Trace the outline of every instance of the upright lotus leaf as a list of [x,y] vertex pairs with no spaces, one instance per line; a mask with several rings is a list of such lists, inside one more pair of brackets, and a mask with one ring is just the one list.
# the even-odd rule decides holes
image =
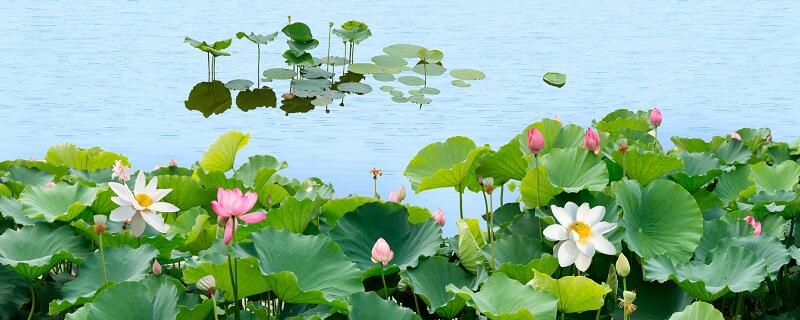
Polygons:
[[509,180],[521,180],[525,177],[529,161],[525,159],[519,145],[519,138],[513,137],[510,142],[504,145],[496,152],[490,154],[483,158],[476,169],[477,175],[484,177],[491,177],[495,179],[495,182],[501,184]]
[[747,163],[751,156],[752,152],[747,146],[740,141],[734,139],[730,139],[721,144],[714,152],[721,161],[726,164],[732,164]]
[[552,198],[561,193],[563,189],[553,185],[548,177],[548,172],[544,166],[540,166],[536,168],[528,170],[520,185],[520,196],[526,207],[531,208],[536,208],[550,204]]
[[676,172],[670,174],[671,179],[681,185],[688,191],[692,192],[704,186],[722,173],[720,161],[712,154],[705,152],[690,153],[685,151],[677,154],[683,161],[686,169]]
[[687,261],[698,246],[703,232],[703,216],[694,198],[678,184],[667,180],[656,180],[642,188],[637,181],[623,180],[617,186],[615,192],[617,202],[624,211],[623,217],[620,224],[625,228],[624,239],[629,248],[645,259],[659,255],[666,254],[680,262]]
[[308,198],[303,200],[299,200],[294,197],[288,197],[282,202],[278,208],[270,210],[265,221],[267,225],[279,229],[285,229],[295,233],[303,233],[310,222],[318,211],[321,201],[316,201]]
[[794,259],[796,263],[800,263],[800,250],[798,247],[792,246],[789,249],[790,254],[793,259]]
[[684,169],[684,164],[682,159],[676,156],[656,152],[641,150],[635,147],[631,147],[626,153],[622,153],[617,150],[612,152],[612,158],[616,163],[624,168],[626,176],[631,179],[638,180],[640,183],[645,185],[667,173],[677,170]]
[[[238,297],[243,298],[265,292],[271,288],[266,277],[259,272],[259,262],[256,258],[250,257],[236,259],[235,265],[235,273],[238,280]],[[202,278],[208,275],[214,276],[217,286],[222,292],[226,301],[234,301],[233,288],[230,279],[230,263],[226,258],[223,263],[206,262],[194,267],[187,267],[184,271],[183,276],[186,283],[194,284]]]
[[448,139],[444,142],[438,142],[430,144],[418,152],[416,156],[411,160],[405,170],[404,175],[408,177],[414,191],[418,193],[426,190],[447,187],[454,187],[457,191],[461,192],[470,185],[478,184],[474,172],[474,168],[480,155],[485,151],[485,147],[478,148],[470,138],[456,136]]
[[458,239],[458,245],[456,253],[457,254],[462,265],[468,270],[474,274],[477,273],[479,266],[483,265],[486,261],[481,252],[481,243],[483,243],[482,235],[473,233],[468,222],[465,220],[461,219],[457,221]]
[[233,177],[242,181],[247,186],[254,186],[257,173],[262,170],[266,169],[270,169],[277,171],[284,169],[289,165],[284,161],[280,161],[276,158],[268,155],[257,155],[249,157],[247,162],[243,164],[234,172]]
[[594,123],[595,127],[599,130],[605,132],[613,133],[628,129],[643,132],[647,132],[652,128],[648,120],[649,116],[649,112],[645,111],[633,111],[625,109],[619,109],[608,114],[601,120]]
[[[503,237],[494,241],[494,257],[497,265],[508,263],[521,264],[527,264],[532,261],[541,257],[543,253],[548,253],[553,250],[542,242],[525,235],[514,234],[509,236]],[[490,259],[490,253],[489,246],[485,246],[483,250],[484,257],[488,260]]]
[[800,180],[800,164],[791,160],[787,160],[777,165],[771,166],[764,162],[757,163],[751,166],[750,178],[754,181],[757,191],[775,192],[782,190],[793,190],[797,185]]
[[776,278],[781,267],[789,263],[790,259],[789,251],[786,248],[777,238],[761,234],[759,237],[750,236],[740,237],[729,237],[720,241],[718,246],[712,250],[711,254],[717,251],[724,251],[731,247],[740,247],[748,249],[759,258],[764,259],[767,263],[767,269],[771,276]]
[[10,198],[5,196],[0,196],[0,214],[4,217],[13,219],[14,223],[26,226],[35,224],[37,222],[43,220],[40,218],[36,219],[26,216],[23,212],[22,207],[22,203],[17,199]]
[[214,171],[226,172],[233,168],[234,163],[237,152],[249,142],[250,134],[246,134],[236,131],[231,131],[220,136],[207,150],[200,161],[200,166],[205,170],[209,172]]
[[172,189],[161,201],[173,204],[182,210],[187,210],[191,208],[208,204],[212,200],[216,197],[216,190],[207,190],[197,181],[188,176],[166,175],[158,176],[158,189]]
[[136,249],[127,246],[105,248],[105,270],[102,265],[102,260],[99,251],[90,254],[83,261],[75,279],[64,284],[61,290],[61,300],[50,301],[49,314],[53,315],[61,312],[71,307],[89,302],[104,285],[104,270],[108,277],[109,285],[116,283],[128,281],[134,282],[144,279],[149,273],[153,260],[157,254],[157,250],[151,246],[146,244]]
[[267,44],[272,41],[277,37],[277,32],[272,33],[266,35],[256,34],[252,32],[249,35],[244,32],[239,32],[235,35],[239,39],[246,38],[252,42],[258,44]]
[[66,319],[72,320],[85,319],[109,319],[132,320],[167,320],[176,319],[178,312],[178,287],[170,281],[150,281],[148,282],[123,282],[110,287],[99,294],[92,303],[88,303],[74,312],[67,315]]
[[324,204],[321,209],[321,216],[325,218],[326,225],[334,226],[338,220],[347,213],[353,211],[358,207],[369,202],[375,201],[374,198],[362,196],[349,196],[351,197],[332,199]]
[[551,150],[556,149],[564,149],[581,147],[584,137],[584,129],[576,125],[571,124],[564,126],[560,121],[551,119],[544,119],[525,128],[522,133],[517,136],[521,152],[525,154],[531,154],[528,149],[527,138],[528,131],[533,127],[538,128],[544,139],[544,146],[540,152],[540,156],[546,154]]
[[[674,136],[670,139],[678,150],[687,152],[692,153],[711,152],[716,149],[719,145],[714,146],[710,143],[703,140],[699,138],[687,138]],[[720,140],[717,141],[721,144],[723,142]]]
[[719,198],[726,204],[738,199],[743,191],[753,185],[753,182],[749,180],[749,177],[751,170],[749,165],[743,165],[735,168],[731,171],[722,173],[716,186],[715,190]]
[[724,250],[714,251],[710,265],[697,260],[677,265],[674,260],[666,256],[658,256],[647,260],[644,266],[646,280],[662,282],[673,280],[682,288],[701,301],[710,302],[720,298],[729,292],[749,292],[757,289],[768,275],[766,260],[758,257],[749,249],[741,247],[729,247]]
[[500,266],[497,271],[505,274],[509,277],[518,281],[521,283],[526,284],[535,278],[535,271],[537,271],[552,275],[560,266],[557,258],[550,254],[544,252],[540,258],[532,260],[526,264],[518,264],[510,262],[505,263]]
[[181,211],[178,216],[170,225],[168,235],[175,235],[184,238],[183,243],[178,249],[189,252],[196,255],[199,251],[204,250],[210,247],[216,238],[217,230],[216,219],[215,215],[209,213],[204,209],[200,207],[195,207],[188,210]]
[[7,178],[18,181],[26,185],[45,185],[49,181],[53,181],[54,177],[48,172],[37,168],[30,168],[23,166],[11,166],[6,170],[8,171]]
[[700,301],[697,301],[686,307],[683,311],[675,313],[668,320],[724,320],[723,314],[712,305],[708,303]]
[[424,48],[417,51],[417,57],[419,57],[421,61],[425,63],[434,64],[439,62],[443,59],[444,55],[441,51],[437,50],[429,50]]
[[43,161],[25,160],[21,159],[12,160],[0,161],[0,171],[10,171],[10,168],[16,166],[28,168],[37,169],[40,171],[46,172],[52,175],[57,178],[70,174],[70,168],[64,165],[59,165]]
[[81,170],[94,171],[98,169],[113,167],[115,160],[120,160],[125,164],[130,166],[127,157],[95,147],[87,149],[78,147],[72,144],[66,143],[53,146],[48,150],[44,160],[55,165],[64,165],[76,170]]
[[6,230],[0,237],[0,264],[7,265],[24,278],[28,280],[33,280],[46,273],[59,262],[67,260],[77,262],[88,253],[88,249],[84,241],[74,235],[67,226],[58,228],[51,224],[38,223],[32,226],[27,226],[17,230]]
[[554,279],[547,274],[538,271],[534,271],[535,277],[532,281],[533,288],[538,291],[551,292],[558,300],[558,311],[565,313],[577,313],[600,309],[604,304],[604,297],[612,290],[606,285],[601,285],[586,277],[582,276],[566,276],[558,279]]
[[402,269],[415,266],[421,256],[433,256],[442,243],[441,228],[435,221],[430,220],[417,224],[413,224],[409,221],[408,210],[400,205],[392,202],[383,203],[377,202],[371,202],[358,207],[340,218],[330,232],[330,238],[343,247],[344,252],[366,275],[380,275],[380,267],[375,263],[371,261],[371,250],[377,239],[382,238],[388,243],[394,253],[394,257],[390,262],[390,266],[395,265]]
[[363,291],[361,280],[361,273],[342,251],[341,247],[325,236],[320,235],[316,236],[295,234],[288,231],[267,227],[249,235],[253,242],[242,246],[244,252],[258,258],[261,272],[266,275],[269,287],[282,301],[296,304],[300,303],[328,305],[342,312],[346,312],[347,304],[344,300],[353,293]]
[[403,307],[392,301],[384,299],[373,292],[356,292],[349,299],[352,309],[348,316],[348,320],[370,320],[378,318],[383,319],[396,319],[401,320],[422,319],[410,309]]
[[300,22],[296,22],[285,26],[281,31],[288,37],[293,41],[298,42],[305,42],[313,40],[310,28],[305,24]]
[[417,267],[408,269],[400,274],[403,279],[407,280],[413,290],[425,303],[428,307],[428,312],[432,314],[435,313],[443,318],[450,319],[456,317],[466,304],[465,300],[446,290],[446,286],[452,284],[458,287],[471,287],[474,281],[474,277],[455,264],[449,262],[447,258],[439,256],[421,259]]
[[469,305],[491,320],[509,319],[530,320],[556,320],[557,298],[548,292],[537,292],[530,286],[522,284],[515,280],[509,278],[502,273],[494,273],[485,281],[478,292],[474,292],[466,287],[458,287],[452,284],[447,285],[447,290],[466,300]]
[[24,215],[36,219],[41,218],[49,222],[57,221],[71,221],[76,217],[88,206],[92,205],[96,197],[97,189],[80,184],[69,185],[65,183],[57,183],[51,187],[41,186],[28,186],[20,195],[20,201],[22,204],[22,211]]
[[21,307],[29,301],[29,286],[30,286],[26,280],[22,278],[9,268],[5,266],[0,266],[0,319],[11,319],[17,314]]
[[567,149],[555,149],[541,158],[541,163],[547,170],[547,176],[552,184],[562,189],[567,192],[576,193],[584,189],[592,191],[600,191],[604,189],[608,183],[609,179],[608,170],[602,159],[596,155],[582,148],[571,148]]

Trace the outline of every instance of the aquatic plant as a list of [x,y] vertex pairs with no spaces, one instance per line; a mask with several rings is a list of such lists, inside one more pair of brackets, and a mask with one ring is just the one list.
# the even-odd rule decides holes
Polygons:
[[[138,170],[135,181],[129,181],[131,164],[124,154],[61,143],[48,149],[43,161],[9,160],[0,164],[0,319],[63,317],[67,319],[103,319],[124,316],[171,319],[289,318],[412,319],[519,319],[594,318],[659,319],[792,318],[797,309],[800,211],[800,142],[775,142],[769,129],[739,129],[733,134],[707,139],[672,137],[673,148],[665,150],[655,136],[655,126],[669,125],[664,113],[654,122],[654,111],[617,110],[591,123],[591,129],[547,118],[525,127],[497,150],[460,136],[426,146],[409,163],[405,172],[414,192],[452,187],[460,197],[485,197],[484,207],[465,207],[451,223],[457,232],[443,235],[445,213],[409,204],[403,188],[394,190],[396,203],[358,194],[336,199],[333,186],[314,177],[298,179],[283,175],[286,163],[266,154],[239,158],[251,135],[233,131],[220,136],[196,162],[187,167],[175,163],[149,171]],[[377,168],[363,177],[365,194],[376,194]],[[519,198],[507,203],[502,191],[518,184]]]
[[219,56],[230,56],[230,53],[223,50],[228,48],[232,42],[232,38],[226,39],[227,40],[216,41],[210,44],[204,41],[198,41],[186,36],[184,42],[189,44],[193,47],[207,53],[208,79],[209,82],[216,80],[216,58]]

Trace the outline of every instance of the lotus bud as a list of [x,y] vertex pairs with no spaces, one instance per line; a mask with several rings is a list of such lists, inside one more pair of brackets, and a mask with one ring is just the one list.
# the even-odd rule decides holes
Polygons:
[[332,28],[334,24],[334,22],[330,21],[329,24],[329,28]]
[[401,186],[397,193],[398,198],[398,202],[402,202],[406,197],[406,189],[401,184]]
[[761,222],[757,221],[752,215],[748,215],[745,219],[749,225],[750,224],[754,229],[753,236],[760,236],[762,232],[762,227]]
[[619,152],[624,154],[627,153],[627,152],[629,148],[628,144],[623,142],[624,143],[620,143],[619,147],[618,145],[618,150]]
[[36,157],[34,156],[32,156],[28,159],[31,161],[38,161]]
[[738,132],[734,132],[732,133],[731,134],[731,139],[736,140],[737,140],[741,141],[742,139],[739,133]]
[[55,186],[55,183],[51,180],[49,180],[46,184],[47,189],[48,188],[51,188]]
[[629,262],[625,255],[621,252],[615,264],[615,267],[617,271],[617,274],[621,277],[626,277],[630,274],[630,270],[631,271]]
[[281,95],[281,98],[285,100],[290,100],[294,98],[296,96],[293,94],[294,93],[288,92]]
[[288,16],[288,24],[289,24],[293,23],[291,22],[292,20],[292,16]]
[[159,260],[155,259],[152,266],[152,273],[156,275],[160,275],[162,272],[162,267],[158,261]]
[[661,124],[663,119],[661,111],[656,107],[654,107],[650,114],[649,118],[650,124],[658,128]]
[[209,296],[213,295],[216,289],[216,287],[215,278],[211,275],[207,275],[198,280],[196,284],[194,285],[200,290],[206,292]]
[[94,230],[97,234],[101,234],[106,231],[106,228],[107,216],[103,215],[94,215],[93,218],[94,224],[93,228]]
[[773,138],[772,135],[767,135],[766,139],[765,137],[766,142],[773,142]]
[[170,161],[169,159],[168,165],[171,167],[176,167],[177,165],[177,161],[173,159],[171,159]]
[[380,263],[385,266],[394,258],[394,254],[389,245],[383,238],[379,238],[374,245],[371,252],[371,259],[373,263]]
[[584,139],[583,146],[588,150],[596,154],[600,154],[600,138],[598,133],[591,128],[587,128]]
[[399,196],[397,191],[392,191],[389,195],[389,201],[399,203]]
[[536,128],[531,128],[528,132],[528,147],[529,151],[536,155],[538,155],[544,146],[544,139],[540,131]]
[[637,296],[635,292],[631,291],[624,291],[623,294],[623,298],[624,300],[632,303],[633,302],[634,302]]
[[433,215],[432,217],[440,226],[444,226],[445,224],[445,217],[441,208],[437,208],[437,209]]
[[493,178],[489,177],[481,180],[481,183],[483,186],[484,191],[488,194],[491,195],[493,191],[496,187],[494,185]]

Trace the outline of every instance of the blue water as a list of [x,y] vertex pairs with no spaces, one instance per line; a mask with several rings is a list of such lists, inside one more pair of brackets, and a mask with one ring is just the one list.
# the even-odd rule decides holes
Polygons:
[[[410,158],[426,144],[463,134],[481,144],[502,145],[529,123],[558,113],[565,121],[585,125],[617,108],[662,108],[665,119],[659,135],[708,136],[727,133],[737,128],[770,126],[777,140],[795,140],[800,134],[800,1],[500,1],[475,4],[458,1],[408,1],[385,3],[370,1],[293,1],[261,3],[254,1],[183,2],[154,0],[150,1],[0,1],[0,159],[42,157],[49,146],[63,141],[85,146],[98,146],[128,155],[135,167],[149,170],[174,158],[184,166],[200,158],[207,146],[220,134],[233,129],[252,133],[252,139],[239,158],[266,153],[290,162],[285,174],[295,177],[315,176],[334,183],[338,196],[372,193],[371,167],[381,167],[380,191],[384,194],[408,182],[401,174]],[[435,85],[444,91],[420,111],[415,105],[392,103],[382,91],[347,99],[346,106],[286,116],[278,109],[262,109],[245,113],[236,109],[209,119],[182,107],[192,85],[206,78],[206,56],[182,42],[185,35],[209,41],[231,37],[238,31],[269,33],[282,28],[288,15],[311,26],[316,38],[325,44],[328,21],[360,20],[370,25],[374,35],[356,48],[356,60],[366,60],[391,43],[413,43],[445,51],[445,66],[478,68],[488,75],[468,89],[453,88],[445,80]],[[218,59],[217,79],[255,78],[255,47],[247,41],[235,41],[230,49],[234,56]],[[450,219],[446,230],[452,233],[458,205],[456,194],[446,189],[410,195],[408,201],[434,209],[442,206]],[[284,38],[263,48],[262,68],[281,66]],[[559,90],[543,83],[540,76],[549,70],[567,73],[568,84]],[[468,215],[475,216],[483,210],[482,199],[475,194],[467,196]],[[324,44],[314,52],[324,55]],[[383,84],[369,79],[376,89]]]

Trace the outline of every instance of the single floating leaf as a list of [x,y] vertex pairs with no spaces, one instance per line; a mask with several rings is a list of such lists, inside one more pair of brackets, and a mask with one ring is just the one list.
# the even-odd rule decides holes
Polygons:
[[560,88],[564,86],[568,77],[564,74],[555,72],[548,72],[544,74],[543,79],[544,82],[552,86]]
[[450,72],[450,75],[457,79],[464,80],[481,80],[485,78],[485,74],[479,70],[469,69],[455,69]]

